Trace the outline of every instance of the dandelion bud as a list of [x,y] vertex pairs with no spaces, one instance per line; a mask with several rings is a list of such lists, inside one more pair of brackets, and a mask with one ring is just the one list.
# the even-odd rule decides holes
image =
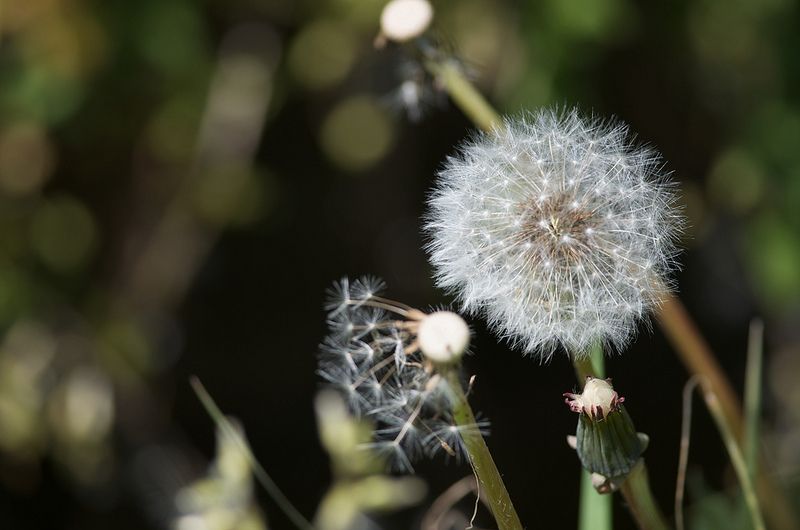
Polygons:
[[465,321],[457,314],[447,311],[439,311],[426,316],[420,323],[417,338],[419,348],[427,358],[435,362],[448,363],[460,359],[468,347],[470,338],[470,331]]
[[630,145],[627,127],[581,117],[575,109],[564,112],[550,110],[520,119],[506,119],[504,128],[477,137],[462,147],[460,156],[449,158],[431,198],[426,227],[430,240],[427,246],[439,285],[456,294],[466,311],[487,315],[490,326],[529,353],[536,352],[545,360],[561,345],[577,357],[586,357],[597,339],[621,348],[635,332],[635,323],[658,303],[665,280],[673,267],[681,218],[675,207],[675,195],[663,172],[657,152]]
[[576,450],[583,467],[592,473],[600,475],[611,482],[624,478],[637,462],[648,443],[647,435],[636,432],[632,420],[622,404],[624,398],[619,397],[608,380],[602,380],[588,375],[583,394],[565,394],[571,410],[580,414],[576,436],[570,443]]
[[427,0],[391,0],[384,8],[381,14],[380,23],[382,36],[387,39],[398,42],[404,42],[420,36],[429,26],[433,17],[433,8]]
[[596,421],[604,420],[605,415],[614,410],[619,409],[619,405],[624,401],[624,398],[619,397],[608,380],[603,380],[588,376],[585,384],[583,393],[578,395],[574,394],[564,394],[569,398],[567,401],[572,411],[584,414]]

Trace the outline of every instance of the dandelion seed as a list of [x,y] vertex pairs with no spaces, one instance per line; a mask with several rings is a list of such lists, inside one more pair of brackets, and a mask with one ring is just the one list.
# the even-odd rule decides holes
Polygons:
[[548,110],[520,119],[506,119],[504,129],[478,136],[462,147],[460,156],[449,158],[430,200],[426,228],[430,239],[427,246],[439,285],[456,294],[466,312],[486,315],[492,327],[526,352],[547,360],[560,345],[576,356],[587,356],[593,341],[600,339],[615,347],[621,347],[634,335],[636,323],[658,303],[661,286],[675,265],[676,243],[682,220],[675,206],[675,195],[655,151],[630,145],[627,126],[582,118],[576,109],[565,111]]
[[[384,284],[377,279],[363,278],[352,282],[345,278],[330,290],[327,303],[329,335],[321,345],[318,372],[326,381],[339,390],[354,413],[375,420],[374,442],[364,446],[381,454],[399,470],[408,471],[414,458],[424,452],[429,434],[442,430],[431,426],[443,423],[455,425],[451,410],[453,391],[439,370],[452,369],[469,346],[470,332],[464,320],[453,312],[437,311],[429,314],[379,296]],[[463,451],[463,446],[453,438],[461,431],[448,435],[446,443],[454,451]]]

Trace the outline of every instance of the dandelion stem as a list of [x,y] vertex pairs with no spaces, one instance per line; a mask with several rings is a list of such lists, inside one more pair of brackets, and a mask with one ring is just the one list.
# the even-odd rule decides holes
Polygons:
[[621,490],[639,527],[644,530],[667,530],[669,527],[665,521],[664,517],[654,499],[650,487],[646,466],[643,458],[640,459],[628,474],[627,479],[622,486]]
[[[580,494],[578,516],[578,530],[606,530],[613,528],[613,517],[612,496],[600,494],[592,483],[590,474],[586,469],[581,474]],[[605,378],[605,372],[602,342],[597,340],[592,349],[592,354],[589,359],[583,360],[573,355],[573,364],[579,384],[583,387],[587,374],[600,378]]]
[[729,380],[681,302],[678,298],[665,289],[658,318],[659,323],[680,359],[691,374],[702,376],[717,397],[726,422],[736,437],[740,438],[742,431],[742,413],[738,398]]
[[[644,459],[640,458],[628,475],[621,489],[622,493],[628,504],[631,512],[639,527],[645,530],[666,530],[668,526],[661,511],[653,498],[645,465]],[[603,521],[610,529],[611,523],[611,495],[599,495],[593,492],[588,473],[584,473],[582,477],[579,517],[579,526],[581,530],[591,528],[603,528],[598,526],[596,516],[604,517]],[[592,350],[592,356],[588,358],[572,355],[574,369],[581,385],[585,383],[586,375],[592,375],[602,379],[605,375],[605,369],[601,343],[596,343]],[[591,493],[602,500],[598,502],[592,502]]]
[[476,126],[487,132],[493,132],[496,128],[501,127],[503,122],[498,114],[471,82],[465,77],[462,71],[455,62],[446,60],[428,60],[425,67],[435,76],[443,82],[445,88],[453,101]]
[[606,378],[605,377],[604,363],[602,357],[602,346],[599,346],[600,359],[598,359],[595,353],[596,347],[593,350],[592,356],[589,358],[583,358],[579,356],[572,355],[571,357],[577,380],[582,387],[584,385],[587,376],[593,376],[602,379]]
[[452,406],[453,416],[460,428],[460,433],[473,468],[488,499],[499,530],[522,530],[522,526],[501,476],[496,466],[477,425],[474,415],[461,386],[456,368],[452,367],[446,370],[445,376],[453,393],[453,401]]

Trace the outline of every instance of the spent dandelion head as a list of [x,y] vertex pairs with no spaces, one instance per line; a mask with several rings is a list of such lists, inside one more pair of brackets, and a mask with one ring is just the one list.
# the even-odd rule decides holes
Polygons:
[[636,322],[657,304],[673,265],[682,220],[675,205],[675,196],[656,151],[631,144],[627,126],[584,117],[575,109],[565,111],[547,110],[517,119],[506,119],[503,129],[476,137],[462,146],[460,156],[449,158],[438,179],[427,218],[428,248],[439,285],[455,293],[466,311],[485,314],[494,329],[530,354],[537,353],[546,360],[560,345],[576,356],[586,357],[597,339],[621,348],[633,335]]
[[330,290],[327,304],[329,333],[321,347],[318,366],[319,374],[343,393],[354,414],[368,417],[375,423],[374,440],[368,447],[384,455],[400,470],[411,470],[411,461],[420,454],[431,454],[441,450],[457,456],[463,449],[457,436],[460,428],[452,416],[453,391],[450,386],[452,378],[443,376],[445,370],[453,369],[469,346],[470,330],[462,318],[448,311],[426,312],[380,297],[384,285],[379,279],[361,278],[355,281],[344,278]]
[[424,33],[431,24],[434,14],[433,6],[426,0],[392,0],[384,6],[380,18],[381,33],[378,40],[386,39],[398,42],[405,42],[418,37]]

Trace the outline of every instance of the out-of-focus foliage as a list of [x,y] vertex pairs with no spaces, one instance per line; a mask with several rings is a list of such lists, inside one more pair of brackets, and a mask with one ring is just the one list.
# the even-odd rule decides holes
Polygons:
[[254,482],[252,477],[249,458],[240,447],[240,440],[244,441],[244,434],[240,426],[233,424],[236,438],[218,425],[217,432],[217,454],[209,469],[207,476],[199,479],[178,491],[175,500],[177,509],[180,514],[173,524],[174,530],[199,530],[208,529],[231,530],[266,530],[267,526],[254,502],[253,495]]
[[360,446],[370,442],[372,427],[364,420],[359,421],[352,416],[340,395],[332,391],[322,391],[314,398],[321,443],[330,456],[333,469],[333,483],[321,501],[313,525],[320,530],[345,530],[370,527],[366,514],[377,512],[390,512],[420,503],[426,494],[426,486],[422,479],[415,477],[390,477],[383,474],[387,464],[379,457],[370,458]]
[[153,411],[168,406],[148,385],[174,367],[181,341],[174,313],[223,227],[247,225],[262,216],[272,200],[262,170],[255,159],[273,89],[281,43],[269,26],[243,21],[224,27],[221,38],[214,34],[211,7],[181,1],[105,2],[37,0],[3,3],[0,51],[0,302],[0,446],[5,464],[0,471],[4,487],[23,495],[36,495],[50,479],[46,469],[51,461],[66,482],[78,488],[90,506],[115,506],[129,488],[124,471],[132,454],[147,447],[170,415],[155,416]]
[[[231,395],[242,393],[258,418],[313,424],[311,397],[285,394],[314,387],[313,352],[322,330],[317,291],[343,273],[375,273],[419,296],[434,296],[420,246],[418,218],[433,171],[452,147],[439,142],[464,135],[466,128],[437,85],[410,56],[395,46],[374,49],[381,0],[208,0],[27,0],[2,2],[0,22],[0,486],[16,501],[72,503],[79,507],[65,514],[20,508],[1,515],[11,528],[59,524],[107,527],[130,519],[124,510],[134,506],[138,517],[162,527],[179,515],[174,497],[199,467],[193,444],[174,433],[192,427],[172,413],[187,372],[213,372]],[[433,44],[455,58],[502,112],[569,102],[622,118],[662,151],[680,181],[692,228],[682,289],[691,308],[723,334],[755,313],[766,315],[771,396],[766,447],[794,484],[800,467],[797,376],[800,372],[800,89],[798,5],[788,0],[699,0],[659,3],[624,0],[467,0],[435,2]],[[198,277],[239,299],[227,305],[192,303]],[[307,484],[294,485],[294,491],[308,491],[311,507],[323,497],[327,471],[302,469]],[[253,447],[268,469],[273,461],[301,462],[319,446],[307,438],[292,444],[298,453],[274,459]],[[237,365],[251,350],[266,352],[256,371]],[[266,328],[259,346],[232,321]],[[214,321],[192,316],[198,305],[214,306]],[[233,251],[226,238],[251,242],[251,252]],[[202,345],[217,330],[225,335],[222,348]],[[159,488],[142,487],[143,475],[159,477]],[[165,453],[179,471],[162,476]],[[532,478],[528,498],[535,498],[543,482]],[[284,427],[279,437],[291,439],[294,430]]]

